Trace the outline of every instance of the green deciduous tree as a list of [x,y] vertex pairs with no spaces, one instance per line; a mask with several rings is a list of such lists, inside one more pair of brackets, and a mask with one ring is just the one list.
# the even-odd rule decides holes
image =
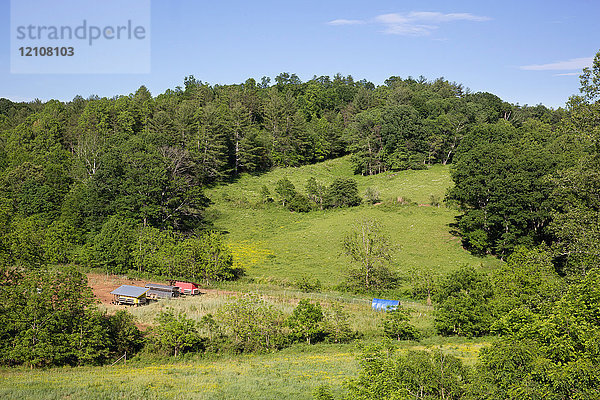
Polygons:
[[349,286],[356,290],[363,291],[368,291],[380,289],[390,286],[394,281],[394,277],[389,268],[391,257],[392,248],[388,238],[384,235],[378,222],[370,220],[364,220],[349,233],[345,235],[342,244],[343,251],[358,267],[350,269],[348,281]]
[[489,333],[492,320],[492,312],[490,302],[493,296],[493,288],[489,279],[485,274],[477,271],[472,267],[462,267],[446,276],[441,282],[434,298],[436,305],[435,328],[443,335],[477,336]]
[[181,241],[175,247],[174,273],[179,276],[185,279],[198,280],[202,280],[208,284],[214,281],[226,280],[234,278],[241,271],[236,271],[233,267],[233,257],[231,252],[224,242],[222,236],[218,232],[208,231]]
[[306,299],[302,299],[292,313],[286,320],[286,324],[290,329],[290,335],[294,341],[305,341],[309,344],[324,340],[326,333],[324,327],[324,315],[320,303],[312,303]]
[[287,178],[285,177],[281,179],[276,182],[275,192],[279,195],[281,203],[285,207],[297,194],[294,184]]
[[547,312],[563,294],[564,284],[556,272],[552,260],[552,254],[546,245],[535,249],[529,250],[522,247],[515,250],[503,265],[492,274],[492,282],[494,289],[494,296],[491,304],[494,315],[500,316],[516,308],[523,307],[535,312]]
[[388,311],[384,320],[382,323],[382,327],[384,332],[387,337],[398,340],[412,340],[420,338],[420,332],[413,326],[409,322],[409,312],[400,306],[397,309]]
[[275,350],[281,348],[285,342],[285,337],[283,329],[284,323],[284,318],[282,313],[274,308],[263,300],[255,296],[244,296],[235,301],[227,304],[218,311],[216,318],[224,333],[230,338],[231,344],[234,348],[243,351],[264,351]]
[[325,330],[327,334],[327,341],[334,343],[347,343],[357,337],[357,333],[352,331],[349,320],[349,316],[340,303],[333,303],[329,308],[325,310],[325,321],[324,319]]
[[324,203],[327,208],[331,208],[350,207],[359,205],[362,200],[358,193],[358,185],[355,179],[349,178],[336,178],[326,190],[324,198]]
[[139,272],[147,272],[158,275],[172,276],[175,272],[175,251],[177,244],[177,238],[171,231],[162,231],[156,228],[147,226],[138,228],[136,241],[132,246],[133,267]]
[[523,308],[511,311],[501,321],[503,337],[497,342],[482,351],[479,369],[482,383],[479,387],[484,389],[489,399],[511,399],[534,398],[563,399],[596,399],[600,394],[600,379],[596,372],[600,366],[599,350],[600,345],[600,273],[595,268],[580,282],[571,286],[565,295],[545,314],[536,314]]
[[45,259],[44,248],[46,224],[44,220],[38,215],[33,215],[26,218],[18,219],[14,221],[11,227],[11,232],[5,236],[6,243],[9,247],[12,260],[16,265],[28,267],[39,267],[44,263]]
[[55,220],[47,229],[44,237],[43,248],[45,259],[50,263],[67,263],[71,261],[73,257],[72,253],[76,244],[81,243],[81,239],[77,238],[75,229],[71,225],[59,220]]
[[157,325],[152,332],[152,339],[157,348],[169,355],[177,356],[187,351],[198,349],[202,342],[197,329],[197,324],[194,320],[187,318],[185,314],[181,313],[176,314],[173,310],[161,311],[156,318]]
[[466,392],[470,377],[469,373],[460,360],[450,355],[445,354],[438,350],[433,352],[423,351],[414,351],[402,352],[396,351],[392,348],[384,348],[380,345],[370,345],[365,347],[359,357],[360,371],[357,377],[350,379],[346,384],[348,392],[344,398],[350,400],[434,399],[455,400],[462,399]]
[[323,209],[325,197],[326,187],[317,181],[314,177],[311,177],[307,180],[305,188],[307,196],[311,201],[315,203],[315,205],[321,209]]
[[2,341],[0,347],[0,363],[7,365],[49,366],[93,364],[102,364],[126,351],[132,355],[140,349],[143,343],[142,335],[133,322],[133,317],[124,311],[117,312],[114,316],[99,311],[95,306],[91,290],[87,285],[85,276],[72,267],[63,267],[59,270],[50,270],[42,268],[21,274],[10,268],[5,268],[0,271],[2,289],[0,293],[0,337]]
[[534,133],[523,128],[519,131],[505,121],[490,125],[481,125],[472,130],[462,142],[460,149],[455,158],[452,174],[455,185],[448,193],[448,198],[457,201],[464,213],[459,219],[458,226],[466,245],[473,251],[482,254],[493,253],[505,258],[519,244],[531,246],[540,243],[545,237],[545,230],[550,220],[550,206],[548,199],[552,188],[545,176],[557,170],[560,159],[553,154],[554,150],[548,143],[554,139],[552,132],[548,132],[545,139],[536,138]]
[[132,252],[135,241],[135,223],[131,220],[124,219],[117,216],[111,216],[103,225],[101,230],[94,239],[93,244],[86,256],[93,266],[105,268],[107,272],[118,274],[127,272],[132,266],[133,261]]

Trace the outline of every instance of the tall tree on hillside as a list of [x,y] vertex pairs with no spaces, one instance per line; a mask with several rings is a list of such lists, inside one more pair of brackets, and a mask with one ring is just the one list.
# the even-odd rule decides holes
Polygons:
[[356,115],[350,131],[352,136],[351,141],[350,150],[353,154],[352,160],[355,166],[355,173],[359,173],[363,175],[372,175],[385,171],[385,166],[383,160],[383,139],[381,133],[382,125],[381,112],[375,109],[366,111]]
[[364,220],[350,232],[345,235],[342,242],[343,252],[358,266],[349,271],[349,277],[348,282],[350,286],[359,291],[370,291],[388,287],[394,280],[393,274],[389,268],[391,261],[392,247],[387,236],[382,233],[381,228],[378,222],[370,220]]
[[309,152],[309,140],[303,128],[304,122],[304,118],[297,108],[296,102],[290,91],[287,91],[282,94],[275,89],[271,89],[265,103],[264,109],[265,117],[265,126],[271,136],[271,146],[270,150],[271,156],[275,165],[284,166],[297,166],[302,164],[308,156]]
[[197,163],[201,177],[201,181],[206,183],[213,182],[226,175],[227,160],[226,156],[227,152],[226,144],[227,130],[226,110],[222,107],[211,103],[197,110],[195,115],[196,121],[196,130],[188,145],[190,152],[195,159]]
[[197,116],[198,104],[190,100],[185,100],[176,107],[173,123],[178,134],[177,144],[181,146],[186,146],[191,142],[193,137],[197,132],[198,128],[197,123]]
[[[548,199],[551,189],[546,176],[556,170],[560,159],[553,154],[552,147],[539,140],[525,128],[518,131],[507,122],[501,121],[492,125],[481,125],[471,131],[461,144],[461,151],[457,154],[452,174],[455,185],[448,193],[448,198],[458,201],[464,213],[459,219],[458,225],[466,245],[474,251],[481,253],[492,253],[502,256],[508,255],[517,244],[531,245],[541,242],[545,237],[545,229],[550,220],[550,206]],[[552,142],[554,134],[548,130],[546,142]]]

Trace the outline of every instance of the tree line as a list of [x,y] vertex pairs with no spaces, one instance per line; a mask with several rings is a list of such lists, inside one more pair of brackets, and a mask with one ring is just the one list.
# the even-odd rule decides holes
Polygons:
[[600,266],[598,247],[600,240],[598,227],[600,182],[598,175],[600,164],[599,130],[600,112],[598,89],[598,78],[600,74],[600,55],[596,55],[593,67],[585,69],[581,79],[581,95],[570,97],[563,118],[555,125],[539,120],[529,120],[519,126],[502,121],[476,127],[466,135],[460,145],[451,170],[455,186],[448,192],[447,201],[457,204],[462,212],[455,226],[466,246],[475,253],[496,255],[505,259],[518,246],[532,247],[543,244],[551,248],[554,263],[560,273],[575,279],[584,277],[587,271]]
[[[184,79],[183,85],[154,96],[143,86],[130,95],[105,98],[78,96],[67,102],[58,101],[19,103],[0,98],[0,258],[11,264],[59,263],[74,262],[108,267],[115,272],[132,268],[131,254],[116,254],[108,261],[101,257],[102,235],[122,226],[156,228],[182,239],[206,228],[205,210],[210,202],[202,192],[206,186],[234,179],[244,173],[260,173],[278,166],[297,166],[351,154],[356,173],[368,175],[390,170],[417,169],[435,163],[449,163],[454,160],[465,135],[501,120],[511,127],[520,127],[530,119],[554,126],[565,111],[544,108],[512,105],[489,93],[472,93],[461,85],[441,78],[434,80],[391,77],[378,87],[365,80],[357,81],[350,76],[316,77],[304,83],[295,74],[281,73],[271,82],[269,78],[230,85],[210,85],[190,76]],[[284,201],[296,210],[334,206],[349,199],[336,198],[332,188],[329,194],[316,182],[309,182],[306,197],[291,195],[291,203],[286,201],[291,188],[277,187]],[[128,236],[131,249],[142,238],[121,231],[120,240]],[[337,190],[353,190],[352,183],[339,181]]]

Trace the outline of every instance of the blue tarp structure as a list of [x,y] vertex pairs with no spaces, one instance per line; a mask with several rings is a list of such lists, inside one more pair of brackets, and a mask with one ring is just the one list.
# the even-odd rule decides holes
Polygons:
[[372,309],[375,311],[391,311],[396,310],[399,305],[400,302],[397,300],[392,300],[378,299],[374,298],[372,302]]

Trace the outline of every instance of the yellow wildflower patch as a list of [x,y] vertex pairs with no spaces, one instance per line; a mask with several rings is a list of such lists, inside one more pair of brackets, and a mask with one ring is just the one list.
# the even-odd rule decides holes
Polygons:
[[228,245],[233,255],[234,267],[238,268],[248,269],[264,261],[268,256],[274,253],[270,250],[260,247],[258,243],[247,241],[240,241],[242,242],[230,243]]

